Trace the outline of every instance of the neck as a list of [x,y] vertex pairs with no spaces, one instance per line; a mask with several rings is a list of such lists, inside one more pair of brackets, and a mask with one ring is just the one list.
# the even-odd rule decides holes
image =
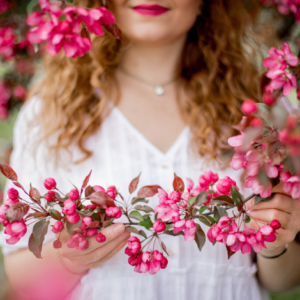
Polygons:
[[133,74],[138,77],[151,82],[164,82],[173,78],[177,75],[176,73],[179,62],[186,37],[185,36],[180,39],[168,44],[156,46],[151,46],[143,44],[137,42],[133,42],[123,53],[122,59],[120,64],[122,68]]

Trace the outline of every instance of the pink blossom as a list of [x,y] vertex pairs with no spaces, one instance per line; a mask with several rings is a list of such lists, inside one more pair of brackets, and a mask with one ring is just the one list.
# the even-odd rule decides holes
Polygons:
[[282,180],[284,183],[283,188],[285,191],[286,192],[292,196],[292,198],[296,199],[300,197],[300,176],[296,175],[292,175],[288,172],[281,172],[280,176]]
[[153,230],[156,232],[160,232],[164,231],[166,227],[165,223],[158,220],[156,220],[153,225]]
[[68,199],[64,201],[64,206],[62,210],[63,213],[69,215],[74,214],[76,210],[76,205],[74,201],[70,199]]
[[9,189],[8,189],[7,193],[9,198],[13,200],[18,200],[19,194],[19,193],[15,188],[11,188]]
[[229,177],[227,176],[224,178],[219,180],[216,187],[217,189],[221,194],[228,195],[231,193],[231,188],[234,186],[238,189],[237,185],[236,187],[236,182]]
[[286,96],[290,94],[291,92],[291,87],[297,88],[297,86],[296,77],[285,71],[281,70],[271,70],[267,72],[266,76],[271,79],[272,79],[271,83],[269,85],[272,90],[276,90],[280,88],[283,88],[283,95]]
[[181,195],[180,193],[176,191],[172,191],[169,196],[167,192],[160,188],[158,188],[158,192],[159,202],[162,203],[166,203],[166,204],[170,203],[179,202],[181,197]]
[[67,219],[70,223],[75,224],[76,224],[80,221],[80,217],[78,213],[76,212],[72,213],[74,214],[67,214]]
[[93,188],[95,192],[102,191],[100,192],[105,192],[105,189],[103,187],[99,186],[94,186]]
[[125,253],[130,256],[135,255],[139,253],[141,249],[141,244],[138,238],[134,236],[133,236],[128,239],[128,245],[126,249],[125,248]]
[[76,200],[79,198],[79,193],[77,189],[72,189],[69,193],[69,195],[70,199],[75,201]]
[[245,114],[252,114],[256,112],[257,112],[257,106],[255,101],[251,100],[247,100],[245,101],[244,101],[241,107],[242,112]]
[[1,206],[0,207],[0,223],[1,223],[6,220],[5,214],[6,210],[10,207],[7,205],[3,205]]
[[90,209],[93,210],[94,210],[98,207],[96,205],[90,204],[91,205],[86,205],[85,208],[86,210]]
[[107,209],[106,207],[105,214],[108,216],[116,218],[120,218],[122,215],[122,213],[120,209],[118,208],[120,207],[108,207]]
[[14,87],[13,92],[14,97],[21,100],[25,100],[27,95],[27,91],[26,88],[20,85],[16,85],[18,86]]
[[244,184],[245,187],[250,188],[252,189],[255,194],[260,194],[262,198],[266,198],[272,195],[272,185],[269,181],[265,184],[267,185],[262,185],[257,178],[252,176],[248,176],[245,181]]
[[67,246],[70,248],[76,248],[76,250],[82,251],[86,250],[89,246],[89,242],[88,241],[82,234],[78,233],[69,238],[67,242]]
[[52,178],[47,178],[46,180],[45,178],[44,185],[47,190],[51,190],[56,188],[56,181]]
[[98,232],[96,228],[88,228],[86,231],[85,236],[90,237],[96,236]]
[[187,220],[185,224],[185,228],[186,227],[184,231],[184,238],[186,242],[190,242],[194,240],[195,238],[195,234],[197,229],[196,226],[195,222],[192,220]]
[[232,168],[235,170],[238,170],[246,167],[247,163],[246,159],[245,158],[245,154],[241,152],[235,152],[232,158],[230,163]]
[[236,222],[230,218],[226,216],[222,216],[218,222],[218,225],[223,232],[230,233],[234,233],[238,230]]
[[55,192],[50,190],[49,192],[48,190],[47,196],[46,194],[46,198],[45,196],[47,202],[51,202],[55,201]]
[[219,179],[219,177],[217,173],[213,173],[212,171],[206,171],[204,174],[199,177],[199,183],[200,187],[207,187],[212,185],[216,183]]
[[27,230],[26,224],[25,224],[24,220],[20,220],[12,223],[7,224],[6,229],[5,227],[4,233],[10,235],[11,237],[5,241],[9,244],[13,244],[17,243],[20,239],[22,237],[26,234]]
[[179,219],[179,209],[176,203],[171,201],[168,201],[171,203],[162,203],[155,207],[154,211],[157,213],[158,213],[157,218],[162,220],[163,222],[167,222],[171,220],[172,220],[173,223],[177,222]]
[[91,217],[85,217],[82,219],[82,223],[86,225],[86,226],[90,226],[88,225],[92,224],[93,221]]
[[14,49],[15,42],[16,38],[16,36],[13,29],[9,27],[3,27],[1,28],[0,29],[0,55],[2,55],[5,60],[7,60],[15,56]]
[[96,240],[100,243],[102,243],[106,241],[106,236],[104,236],[100,231],[96,237]]
[[64,228],[64,226],[62,222],[61,221],[57,221],[54,225],[52,231],[56,234],[60,233]]
[[220,234],[221,230],[220,226],[214,225],[208,230],[207,234],[208,238],[211,243],[215,243],[216,241],[217,236]]
[[117,198],[116,197],[117,191],[115,186],[109,186],[106,191],[107,194],[113,199]]

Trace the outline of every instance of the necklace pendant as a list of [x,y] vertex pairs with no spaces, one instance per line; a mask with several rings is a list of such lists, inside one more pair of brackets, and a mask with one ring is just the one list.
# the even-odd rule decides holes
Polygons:
[[165,91],[162,85],[156,85],[154,90],[155,94],[159,96],[163,95]]

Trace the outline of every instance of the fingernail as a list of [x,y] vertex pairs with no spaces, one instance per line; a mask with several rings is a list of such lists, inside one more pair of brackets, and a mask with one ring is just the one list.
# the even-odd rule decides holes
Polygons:
[[124,231],[124,228],[122,224],[117,224],[114,228],[114,232],[118,234],[119,234]]

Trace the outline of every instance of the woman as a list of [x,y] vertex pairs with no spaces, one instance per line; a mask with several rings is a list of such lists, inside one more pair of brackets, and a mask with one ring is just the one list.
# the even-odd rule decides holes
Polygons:
[[[259,99],[258,73],[249,51],[254,45],[249,30],[254,28],[258,4],[254,1],[245,1],[221,0],[166,0],[158,1],[136,0],[109,0],[108,7],[115,15],[126,41],[122,44],[107,34],[103,37],[93,37],[93,53],[77,60],[66,59],[61,52],[58,57],[45,56],[45,77],[37,87],[37,95],[26,104],[20,114],[15,128],[14,151],[10,163],[19,175],[19,181],[26,185],[31,181],[34,186],[42,190],[42,180],[47,177],[54,177],[63,191],[69,188],[68,178],[77,187],[92,168],[91,185],[115,185],[125,197],[129,181],[142,171],[140,186],[147,184],[158,184],[170,191],[174,171],[183,178],[190,177],[194,180],[207,169],[217,172],[221,178],[227,175],[238,180],[238,175],[232,169],[221,169],[216,157],[226,150],[226,139],[234,133],[231,126],[241,120],[240,105],[247,98]],[[277,292],[292,288],[300,283],[300,270],[296,267],[300,261],[300,246],[293,240],[300,229],[300,203],[281,193],[279,186],[272,201],[255,206],[251,211],[253,218],[267,223],[276,217],[283,226],[275,242],[262,251],[263,256],[258,255],[256,265],[250,256],[237,253],[229,261],[223,245],[206,245],[200,253],[194,245],[170,236],[162,238],[170,251],[169,267],[153,276],[134,273],[123,252],[129,236],[123,224],[116,224],[102,230],[107,239],[102,245],[91,238],[89,250],[81,251],[66,248],[67,232],[62,235],[63,246],[58,255],[51,242],[55,234],[48,233],[41,260],[36,259],[26,248],[26,236],[16,246],[3,245],[7,273],[13,285],[25,294],[34,286],[36,299],[56,299],[67,295],[71,299],[221,299],[269,299],[263,287]],[[74,4],[85,7],[101,6],[99,0],[77,0]],[[34,147],[33,137],[39,137],[39,147]],[[153,198],[149,204],[155,206],[159,201]],[[249,226],[257,230],[256,222],[250,222]],[[282,255],[287,243],[288,251]],[[25,138],[28,127],[29,135]],[[23,276],[30,271],[30,276]]]

